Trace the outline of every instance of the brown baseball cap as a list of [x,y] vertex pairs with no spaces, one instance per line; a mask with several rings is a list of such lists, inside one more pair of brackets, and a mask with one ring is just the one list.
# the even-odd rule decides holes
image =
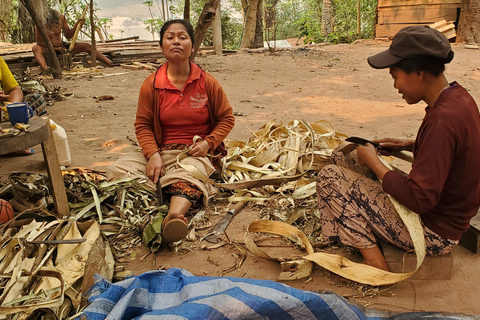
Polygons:
[[388,68],[405,59],[415,59],[431,57],[436,57],[444,60],[444,63],[449,63],[453,58],[453,52],[446,36],[437,30],[425,25],[418,25],[414,26],[409,26],[402,29],[395,35],[388,50],[369,57],[367,60],[371,67],[378,69]]

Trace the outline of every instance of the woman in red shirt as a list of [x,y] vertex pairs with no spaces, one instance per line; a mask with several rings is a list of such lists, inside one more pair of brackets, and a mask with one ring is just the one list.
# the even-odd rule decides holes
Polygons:
[[177,164],[177,155],[186,150],[189,156],[179,162],[194,166],[205,175],[209,176],[215,171],[213,158],[226,154],[222,142],[234,126],[234,118],[232,108],[221,86],[214,77],[189,60],[194,50],[194,41],[193,28],[188,21],[179,19],[166,22],[160,32],[160,48],[168,61],[145,80],[140,90],[135,123],[135,132],[143,153],[141,170],[156,184],[159,179],[165,193],[171,196],[168,214],[163,219],[162,242],[174,242],[182,239],[187,233],[187,220],[184,215],[194,203],[202,199],[205,207],[216,191],[214,187],[197,179],[189,172]]

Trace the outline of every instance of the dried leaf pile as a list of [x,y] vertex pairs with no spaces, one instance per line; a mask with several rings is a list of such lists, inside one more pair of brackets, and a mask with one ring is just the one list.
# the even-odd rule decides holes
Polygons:
[[[86,271],[85,262],[89,259],[88,246],[105,236],[112,251],[115,263],[114,271],[120,279],[125,272],[122,265],[129,249],[139,245],[142,240],[154,251],[160,246],[161,240],[159,227],[168,207],[158,207],[155,192],[145,186],[146,180],[129,178],[107,183],[104,172],[89,170],[64,170],[64,180],[71,212],[68,222],[52,215],[53,201],[50,194],[44,189],[46,185],[45,174],[13,174],[8,184],[0,188],[0,197],[20,199],[20,205],[34,208],[23,211],[23,220],[17,220],[4,226],[0,252],[0,305],[0,314],[35,304],[45,303],[46,308],[55,308],[53,312],[57,317],[67,296],[73,309],[80,307],[80,296],[84,289],[75,279],[82,278]],[[254,200],[263,206],[260,211],[264,219],[279,220],[296,225],[311,237],[310,241],[315,246],[317,238],[321,241],[318,219],[309,218],[318,215],[315,199],[315,175],[329,160],[333,149],[342,144],[345,135],[336,132],[325,122],[308,123],[302,120],[296,120],[284,125],[272,120],[255,132],[247,142],[232,141],[227,144],[228,154],[223,160],[222,177],[225,183],[242,182],[290,177],[291,181],[278,187],[270,185],[237,191],[228,201]],[[70,252],[75,252],[76,256],[67,259],[77,259],[79,273],[69,278],[58,276],[65,253],[59,253],[61,246],[68,246]],[[40,286],[43,273],[55,278],[48,287]],[[89,240],[86,236],[91,228],[98,229],[93,238]],[[66,240],[79,240],[86,237],[86,243],[73,243]],[[240,267],[245,256],[243,252],[236,268]],[[77,224],[90,226],[81,231]],[[248,199],[242,197],[247,191],[251,193]],[[64,242],[39,242],[47,240],[60,240]],[[190,235],[191,239],[196,239],[195,235]]]
[[[295,224],[302,230],[311,237],[310,241],[315,245],[322,241],[320,232],[314,233],[320,229],[318,209],[315,198],[315,178],[318,171],[328,164],[333,150],[342,144],[347,135],[335,131],[330,123],[325,121],[320,121],[312,123],[302,120],[294,120],[285,125],[273,119],[251,135],[250,139],[246,142],[238,141],[231,141],[227,143],[228,154],[223,160],[222,178],[227,182],[252,181],[266,179],[290,177],[290,181],[278,187],[270,185],[259,188],[244,190],[238,190],[234,196],[230,197],[229,201],[255,201],[262,206],[261,213],[264,219],[280,220],[289,224]],[[247,199],[243,196],[247,191],[255,195]]]
[[309,171],[319,171],[328,161],[334,148],[342,144],[342,137],[347,137],[343,134],[338,133],[322,124],[330,124],[326,122],[309,123],[303,120],[294,120],[286,125],[276,124],[276,120],[272,120],[252,134],[248,142],[232,141],[227,144],[228,152],[227,157],[223,158],[222,177],[227,182],[244,181],[273,178],[288,176],[302,175]]

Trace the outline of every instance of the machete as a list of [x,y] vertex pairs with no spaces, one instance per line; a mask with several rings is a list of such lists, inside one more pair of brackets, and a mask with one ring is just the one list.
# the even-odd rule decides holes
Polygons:
[[205,238],[208,242],[213,243],[218,243],[220,242],[226,228],[231,220],[245,205],[249,201],[242,201],[234,204],[227,212],[225,216],[210,229],[210,235]]
[[[346,139],[345,140],[345,141],[355,143],[353,144],[361,145],[365,145],[368,143],[372,144],[376,149],[380,151],[384,151],[392,155],[393,156],[411,163],[413,162],[413,157],[410,155],[393,149],[388,147],[383,147],[381,146],[377,143],[370,141],[369,140],[357,137],[350,137]],[[342,148],[342,150],[341,151],[345,153]]]

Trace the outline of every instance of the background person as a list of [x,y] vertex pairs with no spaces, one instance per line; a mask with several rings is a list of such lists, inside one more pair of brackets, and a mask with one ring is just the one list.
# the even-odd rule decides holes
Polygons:
[[[56,52],[61,53],[65,48],[69,48],[70,44],[62,41],[61,32],[63,31],[64,36],[68,39],[70,39],[74,36],[77,26],[84,23],[85,19],[78,19],[73,28],[70,28],[65,17],[57,11],[53,9],[49,9],[46,19],[46,29],[51,42]],[[45,57],[46,49],[45,43],[36,26],[35,28],[36,34],[36,44],[32,48],[36,60],[44,72],[48,70],[48,65]],[[73,50],[74,53],[80,53],[82,52],[91,53],[91,47],[90,43],[82,42],[75,42]],[[100,52],[96,49],[96,59],[104,63],[109,67],[113,66],[112,62]]]
[[[209,177],[215,170],[211,156],[222,156],[226,154],[222,143],[234,126],[233,110],[219,82],[211,75],[189,60],[194,48],[193,28],[189,22],[180,19],[167,21],[160,30],[160,48],[168,61],[145,80],[140,89],[135,124],[135,130],[143,155],[128,157],[119,160],[107,170],[107,179],[119,179],[126,172],[143,172],[155,183],[160,180],[166,194],[171,196],[169,210],[163,221],[162,242],[173,242],[182,239],[188,232],[185,215],[193,203],[202,200],[204,207],[216,191],[214,187],[195,178],[186,170],[177,165],[177,155],[187,149],[189,157],[182,159],[181,163],[192,165]],[[193,141],[194,136],[200,136],[201,140]]]
[[[467,91],[456,82],[449,83],[444,75],[445,65],[454,58],[450,43],[442,33],[427,26],[412,26],[401,29],[395,36],[388,50],[368,58],[369,64],[376,69],[389,68],[395,87],[409,105],[423,101],[427,103],[426,114],[420,127],[415,141],[388,139],[376,140],[383,146],[401,150],[413,151],[414,159],[410,173],[406,175],[388,169],[379,159],[374,145],[358,146],[357,153],[360,163],[352,157],[346,159],[336,153],[332,158],[334,164],[323,168],[317,177],[317,193],[323,233],[330,239],[358,248],[364,258],[365,263],[388,271],[386,262],[377,244],[376,237],[405,250],[413,250],[413,244],[409,234],[387,195],[391,195],[403,205],[420,215],[427,247],[427,254],[438,255],[449,253],[468,229],[470,220],[477,213],[480,203],[480,116],[476,103]],[[370,169],[381,182],[371,180],[364,175],[365,169]]]
[[[21,88],[8,67],[5,61],[0,56],[0,105],[3,106],[9,103],[14,103],[23,102],[24,98],[23,93]],[[35,153],[35,149],[25,149],[15,153],[15,155],[29,155]]]

